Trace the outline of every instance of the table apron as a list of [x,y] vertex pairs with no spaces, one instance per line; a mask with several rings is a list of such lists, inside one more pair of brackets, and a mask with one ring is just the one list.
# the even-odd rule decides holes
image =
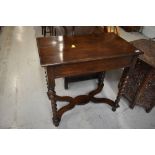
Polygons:
[[51,69],[54,75],[54,78],[66,77],[71,76],[81,75],[90,73],[101,72],[103,71],[115,69],[122,68],[126,67],[131,65],[132,59],[132,55],[131,57],[127,56],[129,57],[118,58],[114,58],[101,60],[97,60],[85,62],[80,63],[66,64],[54,66],[48,66],[47,69],[49,70]]

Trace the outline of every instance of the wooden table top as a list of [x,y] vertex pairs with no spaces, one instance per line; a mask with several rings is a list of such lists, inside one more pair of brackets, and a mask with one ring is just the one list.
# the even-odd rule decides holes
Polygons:
[[102,34],[89,35],[73,36],[56,36],[44,38],[37,38],[37,42],[39,53],[40,58],[40,62],[42,66],[53,66],[63,64],[67,64],[84,62],[89,61],[107,59],[121,57],[135,55],[142,53],[138,50],[132,45],[120,37],[116,35],[113,33],[104,33]]

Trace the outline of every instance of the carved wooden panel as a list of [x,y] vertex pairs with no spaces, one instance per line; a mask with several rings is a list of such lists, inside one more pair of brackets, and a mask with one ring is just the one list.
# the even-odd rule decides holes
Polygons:
[[143,89],[142,90],[144,91],[141,91],[139,97],[137,101],[137,104],[143,106],[147,109],[152,108],[153,105],[155,105],[155,69],[151,68],[153,69],[150,69],[150,71],[146,78],[146,81]]
[[134,70],[132,74],[129,78],[126,89],[124,91],[124,95],[130,102],[131,104],[135,103],[134,104],[142,106],[146,109],[147,112],[149,112],[155,104],[155,69],[143,61],[139,59],[138,59]]
[[[142,61],[138,59],[137,63],[136,64],[135,68],[132,74],[129,78],[127,86],[124,92],[125,92],[127,98],[131,101],[133,101],[133,100],[138,89],[143,80],[146,75],[148,71],[148,66],[145,66],[142,62]],[[145,69],[142,69],[143,68]]]

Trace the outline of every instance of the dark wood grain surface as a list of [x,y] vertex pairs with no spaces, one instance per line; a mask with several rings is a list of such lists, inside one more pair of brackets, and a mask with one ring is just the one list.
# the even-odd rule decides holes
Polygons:
[[74,36],[59,36],[44,38],[37,38],[37,42],[39,50],[40,60],[42,66],[56,65],[61,64],[68,64],[78,62],[83,62],[95,60],[100,60],[108,58],[115,58],[119,57],[135,55],[137,54],[136,49],[136,48],[131,45],[127,42],[118,36],[112,33],[107,33],[103,34],[88,35]]

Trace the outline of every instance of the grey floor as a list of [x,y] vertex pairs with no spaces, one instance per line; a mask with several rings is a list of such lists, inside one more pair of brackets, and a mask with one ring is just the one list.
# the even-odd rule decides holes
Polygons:
[[[36,43],[36,36],[41,36],[41,31],[40,27],[4,27],[2,33],[0,33],[0,128],[57,128],[52,123],[52,113],[50,103],[46,94],[47,90],[45,78],[44,69],[40,65]],[[120,102],[120,108],[118,108],[116,112],[112,112],[111,107],[105,104],[95,104],[91,103],[81,106],[77,106],[72,110],[65,113],[62,118],[59,128],[103,128],[107,129],[112,128],[155,128],[155,107],[148,115],[143,108],[136,106],[133,110],[129,109],[127,101],[122,98]],[[95,88],[96,84],[96,80],[91,80],[69,84],[69,90],[64,90],[64,82],[62,78],[56,80],[56,90],[59,95],[70,95],[75,96],[82,93],[86,93]],[[103,96],[115,99],[117,92],[117,84],[121,75],[122,70],[107,71],[105,82],[104,90],[97,96]],[[120,29],[120,35],[128,41],[134,40],[145,37],[138,33],[127,33]],[[57,107],[61,107],[64,103],[59,102]]]

